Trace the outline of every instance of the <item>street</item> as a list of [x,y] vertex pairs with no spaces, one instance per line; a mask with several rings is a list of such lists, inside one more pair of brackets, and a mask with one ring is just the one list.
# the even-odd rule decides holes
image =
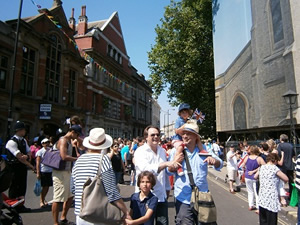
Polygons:
[[[220,180],[216,180],[214,176],[209,176],[208,178],[210,191],[212,192],[217,207],[218,225],[251,225],[258,224],[258,215],[253,212],[249,212],[248,209],[247,196],[241,192],[234,195],[229,193],[227,184]],[[21,213],[25,225],[49,225],[53,224],[53,221],[51,213],[51,207],[44,209],[39,209],[39,197],[34,196],[33,189],[35,181],[35,176],[32,172],[28,171],[28,185],[26,202],[25,206],[33,208],[31,213]],[[120,186],[121,194],[123,196],[125,204],[129,207],[129,203],[130,197],[134,190],[133,186]],[[175,212],[172,192],[169,201],[169,217],[170,225],[174,225]],[[294,222],[279,214],[278,223],[282,225],[294,224]],[[71,208],[68,214],[68,220],[75,222],[74,208]],[[52,187],[47,196],[47,201],[50,201],[52,196]],[[125,181],[129,181],[129,176],[125,175]]]

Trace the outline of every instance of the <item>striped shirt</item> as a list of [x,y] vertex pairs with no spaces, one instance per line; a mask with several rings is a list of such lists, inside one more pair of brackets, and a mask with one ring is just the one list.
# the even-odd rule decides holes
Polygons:
[[[84,183],[86,182],[89,177],[92,178],[96,176],[98,170],[101,154],[95,153],[88,153],[80,156],[76,162],[74,166],[72,171],[71,188],[72,193],[75,195],[75,215],[79,215],[81,207],[81,201]],[[110,202],[112,202],[121,199],[121,196],[115,184],[115,176],[111,164],[109,157],[105,154],[103,157],[101,171],[104,188]]]
[[297,157],[296,164],[296,169],[295,167],[296,174],[295,185],[298,190],[300,190],[300,153]]

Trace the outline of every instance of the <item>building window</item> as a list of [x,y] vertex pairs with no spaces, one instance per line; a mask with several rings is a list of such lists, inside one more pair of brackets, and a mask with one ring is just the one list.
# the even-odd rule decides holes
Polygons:
[[35,58],[36,52],[33,50],[25,46],[24,45],[23,50],[22,67],[22,71],[20,89],[20,93],[30,96],[34,95],[33,94],[33,84],[35,69]]
[[133,103],[132,108],[132,117],[135,118],[136,116],[136,107]]
[[97,102],[97,94],[95,93],[93,93],[92,106],[92,112],[95,113],[96,112]]
[[70,70],[69,76],[70,74],[69,81],[69,101],[68,105],[72,107],[76,106],[75,105],[75,95],[76,85],[75,87],[76,83],[76,72],[72,70]]
[[1,88],[5,89],[6,87],[7,78],[8,70],[8,57],[4,56],[1,56],[0,54],[0,88]]
[[145,114],[146,108],[145,107],[140,105],[139,110],[139,119],[140,119],[144,120],[145,118]]
[[274,44],[275,43],[276,43],[283,39],[283,29],[282,16],[281,11],[280,0],[271,0],[270,2],[272,19],[273,31]]
[[246,121],[246,111],[245,104],[243,100],[239,95],[235,100],[234,105],[234,124],[236,130],[241,129],[245,129],[247,128]]
[[107,54],[110,56],[112,56],[112,46],[110,45],[108,45],[108,49]]
[[104,115],[107,117],[115,119],[120,119],[121,115],[120,113],[121,111],[121,104],[118,102],[113,100],[106,97],[104,97],[103,100]]
[[54,35],[50,36],[51,40],[51,44],[48,48],[46,64],[46,68],[45,89],[45,93],[44,95],[46,100],[57,102],[59,101],[59,92],[61,73],[61,55],[62,47],[60,42],[56,36]]
[[122,64],[122,58],[120,53],[118,53],[118,59],[117,60],[119,64]]
[[117,52],[114,48],[113,52],[113,56],[112,56],[116,61],[117,57]]

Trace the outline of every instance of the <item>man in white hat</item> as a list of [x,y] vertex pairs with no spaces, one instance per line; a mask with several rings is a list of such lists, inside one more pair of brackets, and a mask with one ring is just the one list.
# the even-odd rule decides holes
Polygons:
[[[185,146],[184,150],[189,160],[191,167],[194,181],[198,188],[202,192],[208,192],[207,173],[208,165],[212,165],[218,170],[222,168],[223,164],[221,159],[217,157],[214,153],[211,153],[212,156],[203,155],[199,155],[199,150],[197,144],[200,139],[199,130],[197,123],[190,122],[192,123],[186,123],[184,128],[180,132]],[[190,202],[192,190],[189,180],[187,172],[187,168],[185,160],[182,163],[182,167],[184,172],[184,176],[179,176],[175,172],[175,179],[174,192],[176,212],[176,225],[191,225],[196,224],[202,225],[202,223],[198,223],[197,217],[190,206]],[[174,160],[176,148],[173,148],[171,153],[170,160]],[[173,168],[172,172],[175,170]]]
[[[154,195],[158,197],[158,203],[156,212],[156,216],[155,220],[157,225],[165,225],[169,224],[168,219],[168,210],[167,193],[171,188],[169,183],[169,179],[167,174],[165,168],[171,166],[178,166],[180,161],[184,159],[182,153],[175,157],[173,161],[167,161],[166,157],[166,153],[164,149],[159,146],[160,138],[160,132],[159,128],[152,126],[147,126],[144,131],[144,138],[146,139],[146,143],[137,149],[134,155],[135,160],[136,176],[136,180],[141,172],[146,170],[152,172],[156,177],[156,184],[153,188]],[[135,191],[138,192],[140,188],[136,187]]]
[[79,217],[81,206],[82,196],[83,190],[83,186],[89,177],[92,178],[97,174],[100,160],[101,154],[104,154],[102,161],[101,168],[101,173],[103,185],[109,201],[110,202],[118,207],[124,214],[122,219],[129,218],[129,213],[124,203],[118,190],[116,185],[112,185],[116,183],[114,174],[109,156],[105,154],[101,151],[108,149],[112,144],[112,137],[106,134],[104,129],[100,128],[93,128],[90,132],[88,137],[84,138],[83,142],[83,146],[87,148],[87,153],[80,156],[80,157],[76,162],[73,168],[72,173],[72,186],[71,184],[72,191],[75,195],[75,204],[76,224],[92,224]]

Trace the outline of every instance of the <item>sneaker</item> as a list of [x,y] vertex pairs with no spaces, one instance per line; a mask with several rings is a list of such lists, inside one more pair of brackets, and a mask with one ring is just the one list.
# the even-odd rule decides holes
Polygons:
[[177,169],[177,172],[178,176],[183,176],[184,174],[182,167],[181,167]]

